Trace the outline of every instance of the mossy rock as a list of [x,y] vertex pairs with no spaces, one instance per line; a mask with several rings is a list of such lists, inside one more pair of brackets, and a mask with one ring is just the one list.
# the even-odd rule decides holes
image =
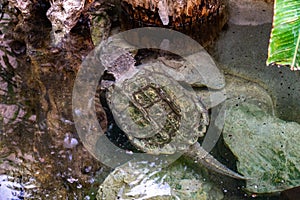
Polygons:
[[166,168],[161,168],[152,163],[146,161],[140,162],[129,162],[117,168],[108,176],[100,187],[98,192],[97,199],[130,199],[169,200],[181,199],[202,200],[216,200],[223,199],[223,192],[209,180],[207,172],[205,169],[197,171],[197,173],[190,167],[183,163],[182,160],[177,161]]
[[237,168],[240,173],[247,177],[251,177],[252,178],[246,181],[246,190],[252,193],[275,193],[300,185],[300,125],[294,122],[287,122],[277,118],[269,114],[254,104],[242,103],[237,105],[231,106],[227,113],[223,134],[224,140],[238,160]]

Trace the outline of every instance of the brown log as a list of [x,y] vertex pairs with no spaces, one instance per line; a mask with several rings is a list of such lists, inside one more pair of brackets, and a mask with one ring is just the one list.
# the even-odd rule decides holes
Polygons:
[[[190,36],[205,46],[213,39],[214,39],[228,20],[227,0],[121,0],[121,6],[123,11],[121,19],[122,29],[130,29],[139,27],[152,26],[165,27],[180,31]],[[168,19],[165,19],[166,15]]]

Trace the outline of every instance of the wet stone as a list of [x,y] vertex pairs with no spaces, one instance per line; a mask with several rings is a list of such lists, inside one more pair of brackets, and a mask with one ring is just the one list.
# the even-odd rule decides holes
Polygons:
[[97,196],[97,200],[108,199],[144,199],[163,200],[180,199],[203,200],[216,200],[223,199],[223,194],[221,190],[210,181],[205,170],[194,171],[190,166],[186,166],[186,163],[180,160],[163,169],[158,165],[153,162],[146,161],[132,162],[131,161],[115,169],[104,181],[99,188]]

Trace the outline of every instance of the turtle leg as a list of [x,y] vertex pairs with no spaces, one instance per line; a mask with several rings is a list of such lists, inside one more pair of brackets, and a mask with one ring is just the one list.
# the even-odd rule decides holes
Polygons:
[[215,158],[202,148],[198,142],[194,143],[196,144],[190,146],[189,150],[183,155],[185,155],[190,158],[192,158],[196,162],[200,163],[205,166],[209,169],[221,174],[237,179],[241,179],[244,180],[249,179],[231,170],[215,159]]

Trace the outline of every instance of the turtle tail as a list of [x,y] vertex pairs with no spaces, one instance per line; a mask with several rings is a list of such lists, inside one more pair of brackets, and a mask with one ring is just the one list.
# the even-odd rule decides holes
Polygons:
[[184,154],[190,158],[192,158],[195,162],[200,163],[209,169],[221,174],[237,179],[245,180],[250,179],[233,171],[225,166],[217,160],[200,146],[200,145],[198,142],[191,146],[190,145],[190,149]]

